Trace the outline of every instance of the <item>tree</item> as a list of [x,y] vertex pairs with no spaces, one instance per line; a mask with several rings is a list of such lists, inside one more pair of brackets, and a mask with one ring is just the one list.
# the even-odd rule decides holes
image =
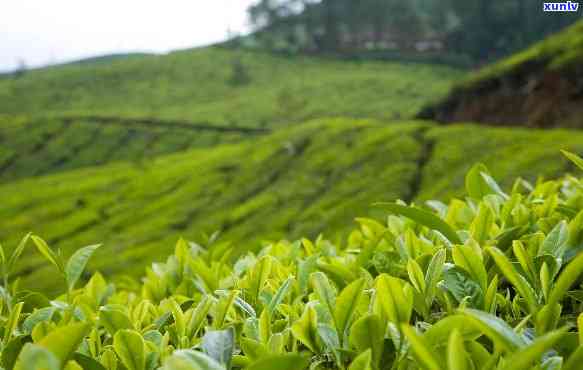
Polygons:
[[18,62],[17,66],[14,72],[13,73],[14,78],[20,78],[26,74],[27,70],[27,66],[24,60],[25,59],[19,59]]

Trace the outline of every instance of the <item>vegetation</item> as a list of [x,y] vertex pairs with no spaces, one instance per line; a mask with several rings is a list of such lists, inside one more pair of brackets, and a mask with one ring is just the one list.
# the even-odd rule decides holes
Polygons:
[[[67,261],[38,236],[27,235],[13,252],[0,254],[3,273],[2,306],[2,366],[6,369],[168,369],[324,369],[551,369],[577,370],[583,357],[583,307],[581,279],[583,272],[583,180],[571,176],[531,184],[519,178],[507,193],[496,183],[483,164],[474,166],[465,177],[466,199],[428,203],[434,211],[398,203],[378,203],[375,207],[389,212],[385,220],[358,218],[359,226],[344,242],[332,242],[323,238],[271,243],[257,253],[248,253],[230,263],[230,246],[211,240],[199,244],[179,240],[172,256],[148,269],[141,283],[110,284],[97,272],[83,288],[76,288],[89,258],[100,248],[96,245],[79,249]],[[40,294],[21,291],[9,278],[16,261],[31,244],[53,265],[53,279],[62,281],[61,295],[51,302]],[[576,165],[583,169],[583,159],[566,152]]]
[[[73,115],[79,117],[90,115],[178,120],[186,120],[200,124],[208,124],[275,128],[287,123],[295,123],[318,117],[341,116],[389,120],[412,117],[424,103],[446,93],[452,82],[464,73],[454,69],[418,64],[335,61],[317,58],[275,56],[269,53],[236,51],[218,48],[203,48],[177,52],[161,56],[147,56],[113,60],[107,63],[75,64],[30,71],[21,78],[0,80],[0,114],[32,116],[43,119],[49,116]],[[245,84],[237,83],[242,76]]]
[[480,83],[506,75],[512,75],[528,69],[533,69],[538,68],[547,69],[551,71],[560,72],[577,67],[583,60],[583,21],[580,21],[575,24],[564,31],[550,37],[539,43],[537,43],[524,51],[517,53],[506,59],[500,62],[484,68],[476,73],[469,76],[463,83],[463,85],[471,85]]
[[[132,163],[121,162],[10,182],[1,186],[0,237],[8,246],[18,244],[16,237],[32,230],[42,234],[50,245],[62,249],[66,256],[71,254],[76,246],[101,241],[105,245],[96,255],[90,267],[112,276],[123,274],[140,275],[145,264],[164,257],[178,234],[197,241],[203,233],[220,232],[221,240],[230,241],[238,253],[258,249],[263,241],[284,238],[314,237],[323,232],[333,240],[347,234],[351,228],[354,215],[369,214],[369,203],[384,199],[423,200],[461,195],[468,162],[485,162],[506,187],[517,173],[534,182],[538,176],[555,177],[567,170],[567,163],[555,155],[561,147],[583,153],[581,133],[573,131],[537,131],[498,129],[475,126],[440,127],[420,122],[406,122],[388,125],[379,122],[342,119],[316,120],[236,144],[187,151]],[[37,256],[27,254],[25,259],[16,266],[15,274],[22,277],[22,285],[53,292],[56,286],[49,267]]]
[[579,21],[571,27],[504,60],[482,69],[457,83],[448,96],[430,104],[423,108],[417,117],[445,122],[479,122],[500,125],[516,125],[547,128],[556,127],[583,128],[580,117],[583,112],[583,100],[579,92],[583,77],[580,67],[583,56],[583,21]]
[[[542,11],[542,4],[519,0],[477,0],[469,2],[464,0],[414,0],[410,1],[388,0],[261,0],[249,8],[250,19],[259,31],[251,36],[253,40],[270,49],[283,49],[289,51],[330,52],[362,52],[368,50],[385,50],[414,51],[421,53],[447,53],[465,56],[480,65],[524,48],[551,33],[555,32],[580,19],[576,13],[552,17]],[[249,44],[248,39],[237,44]]]
[[207,148],[215,145],[236,142],[265,133],[265,131],[234,126],[202,125],[196,123],[146,119],[129,119],[121,117],[89,116],[76,118],[65,116],[27,118],[23,116],[0,116],[0,182],[13,181],[17,179],[121,161],[128,161],[138,164],[149,158],[195,148]]

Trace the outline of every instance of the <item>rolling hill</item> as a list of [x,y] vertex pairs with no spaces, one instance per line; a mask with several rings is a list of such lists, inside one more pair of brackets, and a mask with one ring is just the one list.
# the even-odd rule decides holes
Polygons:
[[[309,57],[284,57],[265,53],[235,51],[217,47],[182,51],[163,56],[141,56],[28,71],[23,77],[0,80],[0,240],[10,251],[27,231],[33,231],[67,255],[85,244],[105,243],[90,267],[111,275],[140,275],[145,264],[167,255],[180,235],[192,240],[219,230],[221,240],[231,242],[235,255],[259,248],[263,241],[324,234],[330,238],[343,237],[358,215],[374,214],[369,205],[376,201],[400,199],[408,202],[459,196],[466,171],[474,162],[483,161],[506,188],[517,174],[533,181],[539,175],[553,177],[570,168],[559,154],[559,148],[583,152],[583,134],[576,131],[492,128],[471,124],[444,126],[411,119],[422,106],[441,97],[465,72],[451,68],[421,64],[339,61]],[[49,279],[49,267],[30,249],[17,273],[26,285],[53,291],[57,283]]]
[[[583,133],[568,131],[537,131],[518,129],[485,128],[473,125],[442,127],[422,122],[385,123],[347,119],[321,119],[281,130],[255,139],[147,159],[138,164],[120,162],[17,181],[0,186],[0,199],[4,200],[0,213],[0,238],[6,246],[13,247],[26,232],[32,230],[44,237],[52,247],[60,247],[67,256],[81,246],[103,241],[104,245],[91,267],[112,275],[141,273],[145,264],[168,254],[179,236],[195,240],[203,233],[221,232],[221,240],[231,241],[236,253],[258,248],[262,240],[306,236],[313,237],[324,231],[326,237],[335,238],[351,228],[355,216],[369,214],[371,202],[397,199],[421,201],[439,196],[459,196],[466,170],[475,162],[484,161],[505,187],[517,173],[533,181],[538,174],[553,177],[569,168],[559,154],[559,148],[583,151]],[[51,269],[34,253],[29,254],[19,271],[25,284],[51,289],[56,283],[46,278]],[[452,182],[444,181],[446,173]]]
[[443,122],[462,122],[471,121],[499,125],[520,125],[534,127],[562,127],[583,128],[583,67],[583,21],[580,21],[569,28],[507,59],[478,71],[457,84],[449,95],[438,103],[430,104],[422,110],[418,117]]
[[186,121],[171,121],[148,118],[144,119],[100,116],[84,116],[80,117],[66,116],[27,118],[19,116],[0,116],[0,183],[27,177],[34,176],[120,161],[139,163],[145,159],[189,149],[211,147],[220,143],[236,142],[268,133],[266,129],[193,123]]
[[182,51],[164,55],[136,57],[95,64],[76,64],[31,71],[19,78],[0,80],[0,114],[39,116],[71,114],[76,116],[97,115],[120,117],[150,117],[173,120],[188,120],[193,122],[258,127],[275,127],[282,124],[299,122],[319,117],[340,116],[389,120],[412,117],[423,104],[446,93],[454,80],[462,76],[464,72],[453,68],[411,63],[352,62],[301,56],[291,57],[273,55],[268,53],[236,51],[215,47]]

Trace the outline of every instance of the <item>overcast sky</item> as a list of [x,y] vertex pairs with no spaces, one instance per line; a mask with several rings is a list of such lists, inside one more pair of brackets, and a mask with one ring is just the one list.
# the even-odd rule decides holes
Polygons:
[[37,66],[104,54],[132,51],[142,51],[165,52],[171,50],[203,45],[224,39],[229,29],[233,31],[245,31],[247,22],[245,8],[255,0],[48,0],[0,0],[0,71],[13,70],[21,59],[29,66]]

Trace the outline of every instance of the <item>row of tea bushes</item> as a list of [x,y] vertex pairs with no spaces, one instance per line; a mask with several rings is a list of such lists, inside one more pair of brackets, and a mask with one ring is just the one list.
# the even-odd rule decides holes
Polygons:
[[[168,261],[151,265],[141,282],[125,281],[110,284],[97,272],[81,289],[77,287],[88,259],[99,246],[81,248],[66,261],[39,237],[28,235],[11,254],[1,253],[4,281],[1,292],[1,357],[3,369],[106,369],[110,370],[181,369],[350,369],[579,369],[583,356],[583,290],[581,286],[583,263],[583,180],[570,176],[534,184],[518,179],[509,193],[502,191],[483,165],[474,166],[466,177],[467,198],[446,202],[430,201],[427,209],[398,202],[375,204],[388,212],[387,220],[357,219],[359,226],[344,244],[334,244],[322,238],[270,244],[256,254],[249,253],[233,261],[231,245],[209,238],[205,246],[180,240]],[[54,278],[62,281],[64,294],[50,301],[39,293],[20,290],[16,281],[11,281],[11,270],[26,245],[32,245],[55,266]],[[583,160],[569,153],[565,153],[582,169]]]

